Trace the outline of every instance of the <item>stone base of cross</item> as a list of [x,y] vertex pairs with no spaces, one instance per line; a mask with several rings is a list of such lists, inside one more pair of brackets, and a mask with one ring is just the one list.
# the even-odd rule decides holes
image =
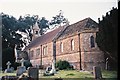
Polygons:
[[23,57],[20,61],[21,62],[21,66],[24,67],[24,63],[25,61]]

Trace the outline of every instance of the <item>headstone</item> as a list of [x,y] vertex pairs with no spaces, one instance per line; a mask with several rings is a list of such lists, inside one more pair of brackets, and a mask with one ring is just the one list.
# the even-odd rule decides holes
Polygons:
[[51,71],[52,67],[50,66],[48,66],[45,71],[46,73],[50,73],[48,72]]
[[7,69],[5,69],[5,73],[11,73],[15,70],[12,70],[10,67],[11,64],[9,60],[6,64],[7,65]]
[[28,76],[34,79],[34,80],[38,80],[39,78],[39,69],[34,67],[30,67],[28,70]]
[[94,78],[97,79],[101,79],[102,77],[101,68],[96,66],[93,66],[93,70]]
[[26,72],[26,67],[25,69],[24,63],[25,61],[23,57],[21,61],[20,60],[21,64],[22,65],[17,68],[17,71],[16,75],[19,76],[25,72]]
[[10,71],[14,71],[14,67],[9,68],[12,70]]
[[16,60],[15,58],[15,62],[18,62],[18,57],[17,48],[16,50],[17,46],[16,43],[14,49],[14,53]]
[[25,72],[26,72],[26,70],[25,66],[19,66],[18,68],[17,66],[16,76],[20,76],[21,75]]
[[9,60],[6,64],[7,65],[7,69],[9,69],[11,64]]
[[106,70],[109,70],[109,58],[106,58]]
[[21,62],[21,66],[24,67],[24,63],[25,61],[23,57],[20,62]]
[[53,60],[52,65],[52,70],[51,68],[50,75],[52,73],[56,73],[55,64],[55,60]]

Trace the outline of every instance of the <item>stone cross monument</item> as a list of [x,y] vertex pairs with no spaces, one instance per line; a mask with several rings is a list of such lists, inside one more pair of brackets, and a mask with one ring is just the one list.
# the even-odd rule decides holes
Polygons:
[[11,67],[10,69],[10,67],[11,64],[9,60],[6,64],[7,65],[7,69],[5,69],[5,73],[10,73],[14,71]]
[[9,60],[6,64],[7,65],[7,69],[10,69],[10,66],[11,64]]
[[51,73],[56,73],[55,64],[55,60],[53,60],[52,63],[52,68],[50,72]]
[[25,61],[23,57],[21,60],[21,65],[23,68],[24,64]]
[[106,58],[106,70],[109,70],[109,64],[108,66],[109,58]]
[[17,67],[16,75],[19,76],[25,72],[26,70],[25,65],[24,67],[24,63],[25,61],[23,57],[20,61],[21,65],[22,66]]
[[17,48],[16,50],[17,46],[15,43],[14,52],[16,61],[14,62],[18,62],[18,57]]

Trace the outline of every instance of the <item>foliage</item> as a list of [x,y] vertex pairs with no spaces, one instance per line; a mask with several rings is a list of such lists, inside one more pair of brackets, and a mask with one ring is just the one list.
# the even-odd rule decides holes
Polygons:
[[[26,16],[20,16],[18,20],[14,17],[10,15],[2,13],[0,13],[0,14],[2,17],[2,56],[4,57],[2,61],[4,62],[2,63],[4,68],[6,68],[6,61],[10,60],[8,59],[11,58],[10,61],[12,61],[12,65],[15,60],[14,56],[14,52],[13,48],[15,47],[15,43],[17,45],[17,49],[21,50],[23,46],[24,47],[25,47],[27,43],[25,42],[27,41],[23,40],[22,39],[23,36],[18,32],[23,32],[27,34],[27,39],[29,43],[32,39],[32,27],[35,23],[36,22],[37,22],[39,27],[40,27],[40,33],[41,35],[45,33],[49,28],[49,26],[54,25],[54,24],[46,19],[44,18],[46,17],[39,18],[38,15],[34,15],[32,16],[29,14],[24,15]],[[57,17],[56,19],[58,20],[60,18],[60,14],[59,17],[57,14],[56,18]],[[56,23],[59,24],[63,21],[57,22],[59,21],[55,22],[56,25]],[[64,17],[62,15],[61,21]],[[9,57],[5,56],[8,55],[9,55]],[[10,52],[8,51],[11,50]]]
[[28,67],[32,67],[32,63],[28,60],[27,59],[24,63],[24,64],[27,70]]
[[48,27],[49,30],[49,21],[44,18],[46,17],[42,17],[42,19],[38,20],[39,25],[40,29],[40,34],[43,35],[45,31],[46,33]]
[[17,20],[12,16],[10,16],[6,14],[2,13],[1,16],[2,14],[2,41],[3,47],[2,45],[2,50],[9,47],[12,48],[13,48],[16,43],[19,47],[22,47],[22,45],[19,45],[23,43],[22,40],[19,39],[23,37],[19,34],[15,32],[18,30],[16,30],[16,26]]
[[[12,62],[11,66],[13,66],[14,60],[15,59],[13,53],[12,54],[13,50],[12,48],[7,48],[1,51],[3,52],[2,56],[2,68],[4,71],[7,67],[6,63],[7,63],[9,60],[11,64]],[[12,58],[11,59],[11,57],[12,57]]]
[[58,60],[60,61],[56,62],[56,68],[60,69],[58,70],[70,69],[71,66],[70,66],[69,62],[65,60],[64,61]]
[[117,59],[118,59],[117,55],[118,51],[117,53],[118,47],[118,9],[117,8],[113,8],[113,9],[105,14],[107,15],[102,17],[104,18],[100,21],[99,19],[99,32],[98,32],[96,37],[96,41],[101,50],[105,52],[106,53],[105,56],[111,58],[109,59],[111,62],[111,66],[117,65]]
[[16,62],[13,63],[14,70],[17,70],[17,67],[21,65],[20,63]]
[[50,23],[50,25],[56,26],[60,25],[60,26],[65,23],[67,23],[67,19],[63,16],[63,13],[61,9],[59,13],[59,14],[53,17],[53,18]]

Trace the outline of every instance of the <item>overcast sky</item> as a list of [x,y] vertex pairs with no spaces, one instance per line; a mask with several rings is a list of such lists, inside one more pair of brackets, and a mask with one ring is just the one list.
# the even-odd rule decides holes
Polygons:
[[46,19],[50,20],[54,16],[59,13],[59,10],[62,10],[63,11],[63,15],[70,21],[70,24],[81,20],[85,18],[89,17],[96,21],[97,23],[99,17],[100,19],[103,15],[107,14],[105,13],[109,11],[113,8],[111,7],[118,7],[118,3],[117,0],[0,0],[0,12],[4,12],[3,13],[11,15],[17,18],[18,19],[20,15],[24,16],[26,14],[30,14],[31,16],[34,15],[39,15],[39,17],[46,17]]

